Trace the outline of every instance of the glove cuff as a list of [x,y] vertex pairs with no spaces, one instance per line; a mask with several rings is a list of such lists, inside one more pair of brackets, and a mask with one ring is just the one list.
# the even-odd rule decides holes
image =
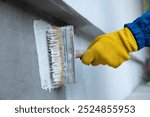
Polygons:
[[129,52],[136,51],[138,50],[138,46],[136,41],[131,31],[126,27],[127,28],[124,28],[125,31],[128,37],[127,40],[129,44],[130,49]]
[[138,49],[138,47],[135,39],[131,31],[126,27],[124,28],[123,29],[119,31],[119,34],[122,38],[121,39],[128,51],[129,52],[137,51]]
[[142,31],[138,26],[135,21],[134,23],[133,21],[133,23],[126,24],[125,27],[128,27],[130,29],[134,36],[138,45],[138,50],[139,50],[144,47],[145,47],[145,41],[144,36]]

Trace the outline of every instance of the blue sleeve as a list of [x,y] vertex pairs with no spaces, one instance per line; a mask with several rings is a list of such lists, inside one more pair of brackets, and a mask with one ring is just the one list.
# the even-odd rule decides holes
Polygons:
[[145,13],[145,14],[140,17],[139,17],[134,21],[131,23],[125,24],[125,27],[128,27],[131,31],[135,38],[138,46],[138,50],[142,49],[144,47],[150,47],[150,9],[149,11]]

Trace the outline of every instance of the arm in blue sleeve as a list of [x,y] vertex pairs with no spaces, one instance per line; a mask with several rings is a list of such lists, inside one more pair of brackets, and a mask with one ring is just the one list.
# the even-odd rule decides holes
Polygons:
[[138,46],[138,50],[142,49],[144,47],[150,47],[150,9],[149,11],[145,13],[145,14],[138,18],[134,21],[131,23],[125,24],[125,27],[128,27],[131,31],[135,38]]

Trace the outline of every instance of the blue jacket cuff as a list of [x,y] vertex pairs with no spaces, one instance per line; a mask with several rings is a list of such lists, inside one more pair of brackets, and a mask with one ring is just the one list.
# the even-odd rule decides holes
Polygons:
[[140,50],[142,48],[148,46],[146,47],[150,47],[150,10],[142,16],[138,18],[134,21],[131,23],[125,24],[125,27],[128,27],[132,33],[136,41],[138,46],[138,50]]

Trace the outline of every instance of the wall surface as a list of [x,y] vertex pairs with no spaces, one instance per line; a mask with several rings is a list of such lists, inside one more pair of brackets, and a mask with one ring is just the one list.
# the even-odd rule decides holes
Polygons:
[[[136,63],[132,61],[128,61],[122,64],[119,68],[115,69],[112,68],[107,66],[103,66],[101,65],[97,67],[87,66],[83,65],[80,60],[76,60],[76,73],[77,79],[78,81],[76,85],[72,86],[68,86],[68,99],[124,99],[130,95],[130,94],[137,86],[141,81],[143,73],[142,70],[141,66]],[[106,33],[118,30],[118,29],[123,28],[124,24],[131,22],[136,18],[142,14],[141,4],[141,0],[85,0],[63,0],[69,5],[86,18],[91,22],[102,30]],[[86,49],[88,45],[91,41],[93,39],[88,39],[88,37],[84,37],[79,34],[76,34],[75,41],[75,45],[76,49]],[[143,49],[139,52],[134,53],[135,56],[144,61],[144,60],[146,56],[146,49]]]
[[5,2],[0,1],[0,99],[65,99],[64,87],[61,88],[50,93],[46,91],[41,89],[40,82],[39,70],[35,40],[33,28],[33,20],[36,19],[38,20],[42,18],[41,17],[35,16],[33,12],[31,14],[29,9],[17,7],[9,4]]
[[[53,91],[49,93],[41,89],[40,83],[40,79],[37,53],[35,40],[33,28],[33,20],[37,19],[38,20],[42,18],[37,15],[37,16],[29,10],[26,11],[25,8],[21,9],[18,7],[10,5],[6,2],[0,1],[0,66],[0,99],[65,99],[65,94],[67,97],[67,99],[125,99],[137,86],[141,82],[142,74],[142,68],[137,64],[131,61],[126,62],[118,68],[116,69],[106,66],[97,66],[99,67],[86,66],[81,63],[80,59],[76,59],[76,73],[77,83],[73,85],[67,85],[57,90]],[[76,0],[63,0],[71,6],[78,12],[99,28],[105,32],[108,33],[122,28],[124,24],[133,21],[137,17],[141,15],[141,4],[140,0],[127,0],[123,1],[119,0]],[[76,30],[75,37],[75,48],[80,50],[81,49],[87,49],[88,44],[93,40],[87,36],[82,34]],[[144,61],[146,54],[146,49],[143,49],[139,52],[134,53],[137,57]]]

